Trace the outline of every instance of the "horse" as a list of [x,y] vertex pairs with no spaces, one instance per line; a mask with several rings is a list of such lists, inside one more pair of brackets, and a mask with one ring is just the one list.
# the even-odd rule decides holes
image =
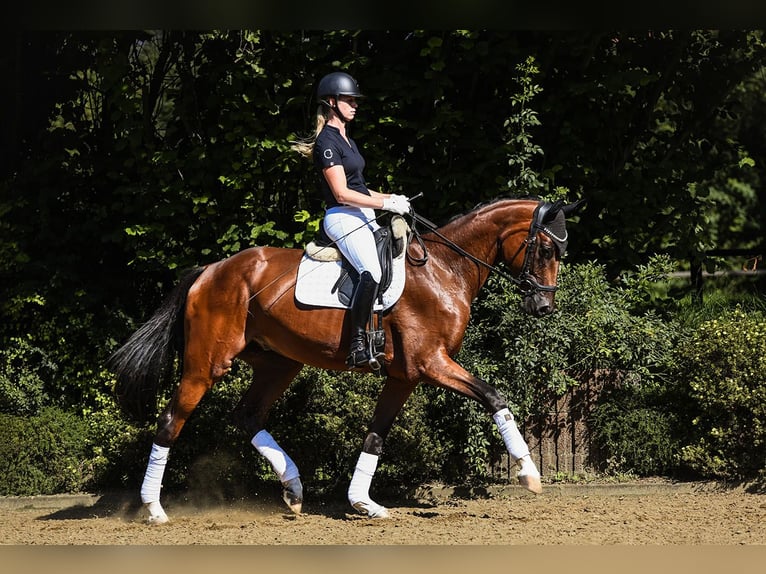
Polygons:
[[[255,245],[224,259],[189,270],[147,322],[110,356],[108,365],[115,375],[115,393],[121,408],[138,416],[155,407],[160,389],[171,388],[175,364],[181,372],[180,380],[158,421],[140,494],[150,524],[161,524],[170,520],[160,502],[160,486],[170,450],[201,398],[240,360],[251,366],[254,379],[231,414],[236,425],[252,437],[251,444],[267,459],[282,484],[282,498],[292,513],[301,514],[304,491],[297,465],[265,428],[270,410],[305,365],[336,371],[348,370],[344,358],[349,344],[345,309],[307,306],[295,301],[296,272],[305,250]],[[411,210],[406,249],[405,286],[397,302],[381,316],[385,337],[382,373],[385,377],[348,490],[348,501],[357,512],[370,518],[388,518],[388,510],[371,499],[368,492],[388,433],[408,397],[420,382],[449,390],[479,403],[495,422],[513,462],[518,466],[517,481],[533,494],[542,492],[541,477],[503,395],[487,382],[471,374],[453,359],[460,347],[470,318],[471,304],[493,271],[512,281],[520,290],[522,309],[536,317],[554,312],[559,266],[567,244],[566,219],[577,213],[582,203],[548,202],[533,198],[500,198],[479,205],[439,227]],[[429,228],[424,233],[416,230],[419,223]]]

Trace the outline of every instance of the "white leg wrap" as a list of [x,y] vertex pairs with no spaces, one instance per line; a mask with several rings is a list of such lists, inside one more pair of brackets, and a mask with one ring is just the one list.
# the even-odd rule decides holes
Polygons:
[[369,494],[372,478],[376,470],[379,456],[363,452],[359,456],[351,482],[348,491],[348,499],[351,505],[358,511],[369,516],[371,518],[387,518],[389,515],[387,509],[371,500]]
[[151,524],[162,524],[168,522],[168,518],[160,503],[160,492],[162,485],[162,481],[169,454],[169,447],[162,447],[153,443],[145,475],[140,492],[142,501],[150,514],[148,521]]
[[297,467],[293,461],[266,430],[260,430],[253,438],[251,442],[258,452],[266,458],[279,478],[282,483],[299,477],[299,472]]
[[528,455],[519,460],[520,468],[518,475],[520,477],[528,476],[533,477],[540,477],[540,473],[530,455]]
[[517,474],[520,484],[532,492],[539,494],[542,490],[539,471],[531,457],[528,445],[519,431],[513,416],[508,409],[504,408],[494,414],[493,418],[499,430],[508,451],[514,462],[519,464],[521,468]]
[[168,459],[169,447],[162,447],[154,443],[151,450],[147,467],[141,489],[141,499],[143,503],[159,502],[163,476]]
[[507,407],[493,414],[493,418],[497,426],[509,453],[515,462],[530,454],[528,446],[518,429],[513,416]]

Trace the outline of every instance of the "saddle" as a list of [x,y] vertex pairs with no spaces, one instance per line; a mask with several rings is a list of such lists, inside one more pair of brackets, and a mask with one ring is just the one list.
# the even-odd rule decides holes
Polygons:
[[[407,237],[410,229],[405,219],[401,215],[391,214],[390,217],[383,217],[377,221],[382,226],[374,234],[382,274],[377,297],[380,302],[383,295],[391,284],[393,273],[393,259],[400,256],[406,245]],[[313,241],[306,245],[305,252],[308,257],[317,261],[341,261],[341,274],[332,288],[332,294],[337,293],[339,301],[344,305],[350,305],[354,292],[359,281],[359,274],[334,245],[333,241],[327,236],[323,226],[320,222],[319,231],[319,236]]]

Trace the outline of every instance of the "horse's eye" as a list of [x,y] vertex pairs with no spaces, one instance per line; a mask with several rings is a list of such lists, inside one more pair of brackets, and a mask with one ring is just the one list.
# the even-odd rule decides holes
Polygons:
[[540,256],[546,259],[551,259],[554,255],[554,250],[551,246],[543,244],[541,244],[540,247],[539,252]]

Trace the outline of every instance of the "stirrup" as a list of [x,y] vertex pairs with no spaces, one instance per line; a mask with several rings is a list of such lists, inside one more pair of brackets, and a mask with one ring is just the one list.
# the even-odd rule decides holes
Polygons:
[[371,356],[368,361],[368,364],[371,369],[375,371],[379,371],[380,370],[382,365],[381,364],[378,358],[378,357],[382,355],[379,355],[375,356]]
[[346,359],[346,365],[350,368],[361,368],[369,366],[374,371],[379,371],[382,367],[382,361],[384,354],[379,352],[371,353],[369,349],[360,349],[358,348],[350,352]]
[[350,352],[346,359],[346,365],[350,368],[361,368],[370,365],[371,359],[366,349],[362,348],[357,348]]
[[369,365],[373,371],[379,372],[382,367],[382,362],[385,356],[384,350],[385,342],[385,332],[381,329],[370,331],[367,332],[367,351],[369,358]]

